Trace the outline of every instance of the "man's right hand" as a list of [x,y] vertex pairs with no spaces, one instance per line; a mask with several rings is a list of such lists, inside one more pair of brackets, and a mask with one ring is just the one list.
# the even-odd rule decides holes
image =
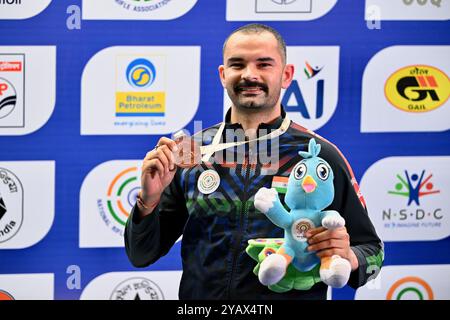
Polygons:
[[175,163],[175,158],[173,153],[178,150],[177,144],[172,140],[163,136],[158,142],[156,148],[146,154],[143,162],[141,180],[141,198],[144,203],[145,207],[139,206],[140,216],[143,217],[151,213],[159,202],[161,195],[164,190],[172,181],[175,175],[177,167]]

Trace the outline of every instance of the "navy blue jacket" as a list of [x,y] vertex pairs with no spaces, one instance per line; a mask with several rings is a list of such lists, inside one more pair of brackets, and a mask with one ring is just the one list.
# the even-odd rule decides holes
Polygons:
[[[349,285],[354,288],[364,285],[381,267],[383,259],[383,246],[368,216],[364,202],[351,169],[344,157],[334,145],[291,121],[287,131],[278,138],[279,160],[274,171],[266,168],[259,156],[272,148],[270,140],[252,148],[247,145],[215,153],[209,162],[187,169],[178,168],[174,179],[164,191],[159,204],[153,213],[140,220],[136,205],[131,213],[126,226],[125,235],[126,253],[135,267],[145,267],[155,262],[169,251],[178,238],[183,234],[181,251],[183,267],[183,273],[179,291],[179,299],[326,299],[327,286],[320,282],[307,291],[292,290],[285,293],[276,293],[259,283],[258,278],[253,272],[256,262],[249,257],[245,250],[249,239],[260,238],[284,238],[283,230],[272,224],[265,215],[255,209],[253,202],[255,193],[262,187],[271,188],[273,176],[288,177],[295,164],[302,159],[297,151],[307,151],[309,139],[313,137],[322,145],[320,156],[330,164],[334,173],[335,198],[327,210],[336,209],[345,219],[352,247],[358,259],[359,268],[351,274]],[[210,194],[202,194],[197,187],[198,177],[204,170],[215,170],[220,176],[220,184],[217,190]],[[203,131],[202,145],[208,145],[220,126],[216,125]],[[279,127],[285,115],[284,110],[282,116],[270,125],[261,124],[260,129],[274,130]],[[240,124],[232,124],[226,121],[226,129],[240,129]],[[284,195],[280,193],[280,199],[284,203]],[[225,129],[224,136],[230,131]]]

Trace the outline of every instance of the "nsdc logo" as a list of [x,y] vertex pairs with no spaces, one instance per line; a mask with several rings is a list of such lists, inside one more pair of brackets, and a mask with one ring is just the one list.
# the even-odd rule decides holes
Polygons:
[[[383,211],[383,221],[389,221],[395,219],[399,221],[416,221],[416,222],[428,219],[436,222],[429,222],[434,226],[440,226],[440,222],[437,222],[443,218],[442,212],[442,208],[435,208],[431,209],[427,207],[427,210],[420,207],[420,198],[428,195],[439,194],[441,191],[436,189],[431,180],[434,175],[428,174],[425,178],[425,169],[421,172],[420,176],[416,173],[410,174],[406,169],[403,176],[396,174],[397,180],[398,180],[394,187],[394,190],[389,190],[388,194],[395,196],[399,196],[408,198],[407,203],[408,209],[402,208],[399,210],[388,209]],[[410,207],[414,202],[417,207],[413,208]],[[401,223],[396,225],[400,227]],[[407,225],[411,227],[415,225]]]
[[421,205],[419,199],[424,196],[434,194],[440,193],[440,190],[433,190],[435,185],[431,182],[432,174],[430,174],[424,179],[425,170],[422,171],[420,177],[417,173],[413,173],[410,178],[409,172],[405,170],[405,176],[403,177],[398,174],[397,175],[398,182],[395,186],[395,191],[388,191],[389,194],[401,196],[409,198],[407,203],[408,207],[414,201],[417,205]]
[[450,156],[429,156],[423,157],[415,156],[413,157],[390,157],[381,159],[370,166],[361,179],[361,189],[365,196],[371,219],[381,238],[385,241],[410,241],[439,240],[450,236],[450,218],[448,214],[450,207],[447,190],[450,190]]
[[124,281],[117,286],[112,293],[109,300],[164,300],[164,296],[162,290],[155,283],[148,279],[141,277],[137,278],[132,278]]
[[434,295],[430,285],[422,279],[418,277],[411,277],[413,276],[403,278],[397,281],[392,285],[388,291],[386,298],[388,300],[434,300]]
[[126,77],[128,82],[132,87],[140,89],[148,87],[152,85],[155,80],[156,76],[156,71],[155,67],[149,60],[145,59],[137,59],[132,61],[127,68],[126,73]]
[[140,186],[138,178],[136,174],[138,171],[138,167],[132,167],[124,170],[115,176],[108,187],[106,200],[104,199],[98,199],[97,202],[98,209],[101,216],[106,225],[111,228],[112,231],[123,237],[124,227],[131,211],[136,202],[137,196],[140,190]]
[[450,93],[450,81],[447,75],[442,71],[435,67],[423,65],[412,65],[398,70],[389,77],[385,85],[385,94],[388,101],[395,107],[403,111],[417,113],[421,113],[431,111],[436,109],[443,105],[449,97]]

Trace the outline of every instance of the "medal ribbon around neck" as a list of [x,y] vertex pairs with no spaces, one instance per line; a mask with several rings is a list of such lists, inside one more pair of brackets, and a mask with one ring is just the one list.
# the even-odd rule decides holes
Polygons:
[[202,162],[207,162],[215,152],[227,149],[233,147],[243,145],[252,142],[256,141],[260,141],[272,139],[281,135],[288,130],[290,124],[290,120],[286,114],[284,119],[279,128],[264,136],[246,141],[235,142],[227,143],[219,143],[223,133],[225,126],[225,122],[222,122],[216,134],[213,139],[212,144],[204,146],[200,146],[200,152],[202,156]]

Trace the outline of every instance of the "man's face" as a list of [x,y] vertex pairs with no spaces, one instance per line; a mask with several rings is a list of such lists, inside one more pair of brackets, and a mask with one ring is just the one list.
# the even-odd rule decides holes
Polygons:
[[286,88],[291,84],[293,73],[293,65],[284,65],[281,54],[276,38],[271,33],[267,32],[247,34],[237,32],[228,39],[224,53],[224,64],[219,67],[220,78],[223,86],[227,91],[233,105],[239,109],[253,110],[270,109],[274,107],[279,103],[281,88]]

